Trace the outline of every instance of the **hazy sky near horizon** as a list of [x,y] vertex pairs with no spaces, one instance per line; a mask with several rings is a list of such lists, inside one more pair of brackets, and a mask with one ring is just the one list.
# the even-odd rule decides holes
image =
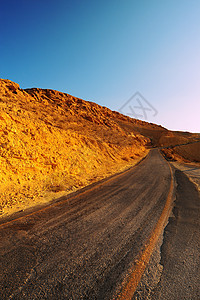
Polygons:
[[[134,97],[124,109],[123,113],[135,112],[142,119],[147,121],[159,124],[173,130],[185,130],[200,133],[200,0],[194,0],[123,0],[86,0],[82,1],[76,0],[59,0],[55,1],[51,0],[11,0],[9,1],[1,1],[0,12],[0,23],[1,27],[0,42],[0,78],[9,79],[20,84],[21,88],[37,87],[55,89],[108,107],[113,110],[118,110],[138,91],[147,101]],[[146,108],[145,113],[138,107],[141,103]]]

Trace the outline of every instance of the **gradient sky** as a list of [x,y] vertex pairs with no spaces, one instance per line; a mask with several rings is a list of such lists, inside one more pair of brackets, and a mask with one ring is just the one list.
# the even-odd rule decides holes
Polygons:
[[[69,1],[65,0],[10,0],[8,1],[0,1],[0,24],[1,28],[0,39],[0,78],[9,79],[20,84],[21,88],[35,87],[56,89],[68,93],[86,100],[90,100],[118,111],[122,105],[137,91],[159,112],[155,117],[151,111],[147,111],[147,121],[163,125],[169,129],[200,132],[200,0],[100,0]],[[131,105],[135,106],[133,98]]]

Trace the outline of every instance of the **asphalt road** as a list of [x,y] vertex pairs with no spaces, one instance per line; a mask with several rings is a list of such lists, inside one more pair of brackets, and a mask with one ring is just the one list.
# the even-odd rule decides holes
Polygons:
[[[200,197],[197,189],[184,173],[177,169],[176,168],[175,175],[177,184],[175,205],[173,211],[173,216],[170,218],[169,223],[165,229],[164,240],[161,250],[161,263],[163,266],[163,271],[158,285],[152,294],[151,299],[158,300],[158,299],[165,300],[175,300],[179,299],[184,300],[200,300],[200,251],[199,253],[200,245]],[[197,175],[197,168],[194,169]]]
[[171,176],[170,170],[166,161],[157,150],[152,150],[147,157],[137,166],[121,174],[101,183],[85,189],[45,209],[0,225],[0,299],[112,299],[120,289],[122,283],[132,265],[137,258],[140,251],[144,246],[162,212],[169,191]]

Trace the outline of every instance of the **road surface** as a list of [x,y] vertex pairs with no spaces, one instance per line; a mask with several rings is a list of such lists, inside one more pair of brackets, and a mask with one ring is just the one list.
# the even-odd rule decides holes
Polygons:
[[119,175],[82,190],[42,210],[23,216],[0,225],[0,299],[109,299],[113,299],[120,290],[121,286],[129,271],[147,241],[157,222],[162,212],[170,189],[171,175],[167,161],[163,158],[157,150],[152,150],[147,157],[137,166]]
[[200,299],[200,230],[200,196],[197,187],[188,178],[184,173],[191,175],[193,180],[199,178],[200,170],[199,168],[186,166],[181,168],[183,171],[176,169],[175,176],[177,184],[176,195],[176,199],[173,211],[173,216],[169,219],[169,223],[165,229],[164,240],[161,250],[162,257],[161,262],[163,266],[163,271],[158,285],[150,298],[156,300],[175,300],[179,299],[196,300]]

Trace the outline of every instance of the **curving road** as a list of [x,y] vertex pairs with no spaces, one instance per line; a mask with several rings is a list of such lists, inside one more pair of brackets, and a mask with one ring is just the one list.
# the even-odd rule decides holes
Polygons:
[[124,279],[147,241],[163,210],[170,187],[171,175],[168,164],[157,150],[152,150],[147,157],[137,166],[121,174],[86,188],[67,197],[46,208],[24,215],[0,225],[0,299],[113,299],[120,288]]

